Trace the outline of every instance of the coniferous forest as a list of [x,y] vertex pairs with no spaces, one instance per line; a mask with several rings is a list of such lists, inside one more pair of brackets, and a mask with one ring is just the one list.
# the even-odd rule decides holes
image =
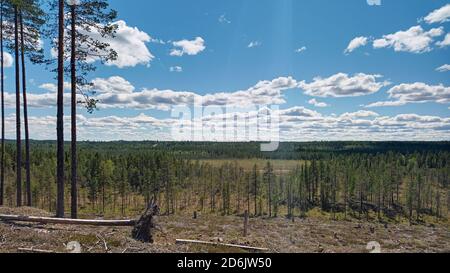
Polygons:
[[[113,216],[118,215],[125,216],[139,213],[151,199],[158,201],[163,215],[198,212],[222,215],[241,215],[247,210],[252,216],[277,217],[304,217],[308,211],[317,208],[330,213],[334,217],[384,218],[396,219],[405,218],[419,223],[426,217],[447,218],[450,198],[449,184],[450,164],[449,159],[450,145],[446,143],[417,143],[348,142],[328,143],[282,143],[279,152],[267,154],[259,152],[259,143],[211,143],[123,142],[97,143],[80,142],[79,146],[78,175],[78,202],[82,213]],[[31,144],[31,188],[22,192],[23,200],[31,191],[32,206],[55,212],[57,199],[54,170],[56,163],[54,142],[33,142]],[[15,207],[17,188],[14,178],[16,170],[14,145],[9,141],[6,146],[5,169],[5,204]],[[67,196],[70,196],[70,156],[65,154],[67,176],[65,180]],[[66,198],[66,207],[70,208],[70,199]]]

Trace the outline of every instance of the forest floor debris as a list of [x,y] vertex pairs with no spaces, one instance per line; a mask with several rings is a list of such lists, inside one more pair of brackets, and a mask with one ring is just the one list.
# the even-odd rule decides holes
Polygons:
[[[10,223],[0,222],[0,252],[20,252],[25,249],[46,252],[70,252],[68,246],[70,242],[79,242],[82,253],[145,253],[234,252],[242,250],[217,246],[187,245],[176,245],[177,238],[215,242],[222,241],[227,244],[236,244],[269,249],[269,252],[296,253],[335,253],[368,252],[367,247],[369,242],[378,242],[382,252],[419,252],[446,253],[450,252],[450,233],[447,222],[417,225],[410,225],[406,223],[384,223],[360,221],[356,219],[334,221],[318,217],[310,217],[303,219],[297,219],[293,222],[285,218],[250,218],[249,223],[248,237],[242,237],[243,227],[243,218],[234,216],[199,215],[196,220],[190,215],[172,215],[156,217],[156,227],[154,233],[154,244],[141,243],[131,239],[131,227],[98,227],[31,224],[25,223]],[[47,217],[52,215],[44,211],[31,208],[22,208],[18,209],[0,208],[0,213],[6,214],[27,215]]]

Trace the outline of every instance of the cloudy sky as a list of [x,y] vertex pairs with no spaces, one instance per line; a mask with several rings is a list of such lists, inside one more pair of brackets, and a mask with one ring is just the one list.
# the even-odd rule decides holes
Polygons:
[[[102,65],[90,77],[100,103],[98,111],[90,115],[80,108],[78,117],[81,140],[161,140],[184,139],[177,134],[195,121],[201,121],[202,140],[223,140],[229,129],[222,129],[230,116],[244,121],[270,109],[271,113],[277,115],[280,140],[306,141],[313,140],[450,140],[450,0],[351,0],[341,1],[319,0],[204,0],[188,1],[176,0],[130,1],[110,0],[111,6],[119,12],[116,39],[107,41],[120,55],[116,61]],[[54,75],[41,67],[29,65],[29,97],[31,138],[36,139],[55,139],[56,96]],[[7,136],[14,139],[14,62],[8,54],[5,59],[7,77],[6,82]],[[234,136],[244,136],[250,140],[258,137],[249,126],[238,126],[238,121],[233,127]],[[184,107],[191,110],[192,116],[180,122],[178,112]],[[44,40],[47,54],[51,57],[51,49]],[[199,110],[198,104],[208,107]],[[68,121],[70,113],[67,107],[66,114]]]

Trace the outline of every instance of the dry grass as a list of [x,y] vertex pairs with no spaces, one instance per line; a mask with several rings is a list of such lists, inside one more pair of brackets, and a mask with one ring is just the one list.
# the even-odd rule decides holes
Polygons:
[[[72,241],[81,242],[82,252],[105,253],[139,252],[150,253],[183,252],[240,252],[241,250],[219,247],[212,247],[185,245],[175,245],[175,239],[189,239],[220,242],[268,248],[271,252],[294,253],[312,253],[335,252],[339,253],[358,252],[368,252],[365,247],[370,240],[380,242],[383,252],[450,252],[450,235],[447,223],[428,225],[411,225],[404,223],[384,225],[376,222],[364,222],[356,220],[341,221],[334,221],[327,219],[323,214],[319,217],[311,216],[304,219],[297,219],[293,222],[284,218],[276,218],[270,219],[254,218],[250,219],[249,237],[242,238],[242,227],[243,221],[242,217],[228,216],[199,215],[198,219],[182,215],[166,216],[157,217],[157,228],[154,233],[155,243],[151,245],[134,241],[130,238],[131,228],[106,228],[9,223],[0,223],[0,252],[17,252],[19,248],[34,248],[59,252],[67,252],[66,244]],[[46,212],[30,208],[14,209],[0,208],[0,213],[22,214],[44,216],[50,216]]]
[[211,164],[212,166],[219,167],[227,163],[233,163],[235,162],[246,171],[252,171],[255,164],[257,165],[258,169],[262,172],[267,165],[267,162],[270,162],[273,166],[275,173],[288,173],[293,170],[297,167],[304,163],[304,161],[294,160],[275,160],[253,159],[237,159],[239,160],[231,159],[230,160],[224,159],[220,159],[218,160],[202,160],[202,162]]

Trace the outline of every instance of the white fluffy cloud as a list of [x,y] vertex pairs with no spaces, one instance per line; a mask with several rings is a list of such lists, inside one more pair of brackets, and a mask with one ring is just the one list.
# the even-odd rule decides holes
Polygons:
[[377,113],[366,111],[361,111],[354,113],[346,113],[338,117],[332,116],[320,116],[315,119],[310,121],[304,120],[301,122],[285,122],[282,126],[284,129],[281,134],[283,139],[291,137],[291,140],[299,140],[298,132],[302,132],[302,140],[325,140],[329,141],[336,140],[340,141],[345,140],[414,140],[444,140],[448,138],[450,134],[448,130],[450,123],[450,119],[433,116],[422,116],[414,114],[405,114],[392,117],[386,116],[381,116]]
[[177,73],[183,72],[183,68],[180,66],[172,66],[174,67],[170,67],[169,70],[171,72],[179,72]]
[[439,9],[435,10],[425,17],[424,20],[429,24],[437,23],[441,23],[448,22],[450,17],[450,4],[448,4]]
[[[153,117],[142,114],[137,116],[127,117],[110,116],[98,117],[94,115],[85,116],[83,115],[77,115],[78,130],[79,140],[103,141],[122,140],[169,140],[169,136],[164,135],[163,129],[168,127],[174,122],[169,119],[157,119]],[[56,116],[29,116],[30,134],[33,139],[42,140],[54,140],[56,137]],[[14,139],[15,135],[15,115],[6,116],[6,133],[9,138]],[[65,133],[70,135],[70,114],[65,117]]]
[[114,76],[106,79],[101,78],[97,78],[93,80],[92,79],[93,89],[93,90],[99,93],[106,94],[104,93],[121,94],[132,94],[135,89],[135,87],[129,82],[123,78],[118,76]]
[[[246,107],[252,105],[280,105],[286,103],[284,95],[285,91],[299,88],[304,90],[305,94],[315,97],[349,97],[369,95],[378,92],[381,88],[390,84],[386,81],[379,81],[380,75],[369,75],[361,73],[350,76],[343,73],[339,73],[328,78],[315,78],[311,83],[300,82],[291,77],[281,77],[271,80],[264,80],[247,89],[235,91],[219,92],[212,92],[202,95],[196,92],[174,90],[168,89],[151,89],[145,88],[138,90],[127,80],[119,76],[115,76],[107,78],[96,78],[91,81],[92,85],[89,89],[93,93],[92,98],[99,100],[98,108],[156,109],[166,111],[175,106],[191,106],[195,105],[212,106],[229,106]],[[56,85],[52,83],[46,83],[39,86],[40,88],[49,91],[45,93],[37,93],[29,92],[28,100],[30,108],[42,108],[55,107],[56,101]],[[65,104],[67,105],[70,101],[70,83],[65,82]],[[7,107],[14,107],[14,95],[7,93],[5,100]],[[309,103],[317,107],[326,107],[329,105],[312,98]]]
[[445,47],[450,46],[450,33],[449,33],[445,36],[444,40],[438,42],[435,44],[442,48]]
[[[115,76],[107,79],[97,78],[92,81],[91,91],[95,91],[95,94],[91,97],[95,98],[100,97],[105,94],[112,95],[123,96],[125,97],[134,91],[134,86],[124,79],[120,77]],[[56,106],[56,97],[57,86],[52,83],[44,83],[38,87],[49,92],[45,93],[38,93],[28,92],[27,99],[28,107],[33,108],[51,108]],[[64,82],[64,103],[66,106],[70,105],[71,99],[71,84],[68,82]],[[5,104],[7,108],[15,108],[15,94],[6,92],[5,95]],[[79,93],[78,97],[78,101],[83,101],[83,97]]]
[[[288,109],[280,110],[256,111],[245,113],[229,113],[220,115],[208,116],[202,119],[203,123],[193,120],[203,132],[204,140],[220,140],[224,141],[228,140],[226,133],[233,138],[237,135],[240,141],[240,136],[246,136],[251,132],[246,132],[244,127],[235,127],[229,123],[229,118],[234,116],[240,119],[248,118],[253,121],[263,112],[268,112],[273,114],[279,122],[279,133],[281,141],[303,141],[312,140],[316,141],[349,140],[425,140],[442,140],[448,138],[450,134],[448,130],[450,123],[450,118],[443,118],[435,116],[422,116],[415,114],[404,114],[392,117],[388,116],[380,116],[378,113],[370,111],[362,111],[346,113],[339,116],[335,115],[323,115],[315,111],[302,107],[294,107]],[[214,134],[214,139],[205,133],[211,125],[220,134]],[[249,140],[261,140],[257,135],[253,135]],[[188,126],[192,126],[192,123],[183,123]],[[238,132],[233,131],[238,128]]]
[[[41,93],[43,94],[29,93],[27,95],[27,102],[29,108],[36,108],[38,109],[54,107],[56,106],[56,93],[53,92],[49,93]],[[5,107],[11,109],[15,108],[15,94],[11,93],[5,93]],[[70,97],[71,99],[70,93],[64,93],[64,102],[66,106],[70,105]],[[79,100],[82,100],[82,97],[79,97]]]
[[103,108],[112,108],[135,109],[155,109],[168,111],[172,106],[181,105],[193,105],[198,95],[190,92],[179,92],[171,90],[163,90],[153,89],[149,90],[145,89],[144,90],[135,92],[128,94],[122,94],[106,93],[100,94],[96,97],[99,101],[99,106]]
[[326,103],[317,101],[316,99],[312,99],[308,101],[308,103],[316,107],[323,108],[330,106]]
[[137,65],[149,65],[154,57],[148,49],[146,43],[151,42],[151,37],[146,33],[140,30],[136,27],[128,27],[125,21],[120,20],[115,23],[118,27],[116,37],[112,39],[108,39],[106,42],[110,44],[113,49],[118,53],[118,59],[110,63],[110,65],[114,65],[120,68],[127,67],[133,67]]
[[321,114],[313,110],[307,109],[309,108],[302,107],[296,106],[298,107],[294,107],[283,110],[279,110],[279,114],[282,118],[280,119],[285,120],[293,120],[290,118],[294,117],[311,118],[317,118],[322,116]]
[[[304,107],[295,107],[289,109],[274,111],[279,116],[280,126],[280,137],[282,141],[324,140],[448,140],[449,134],[450,119],[433,116],[422,116],[415,114],[404,114],[392,117],[386,116],[381,116],[375,112],[363,111],[352,113],[346,113],[340,116],[325,116]],[[137,137],[141,139],[163,139],[168,140],[173,139],[171,134],[164,133],[171,130],[172,126],[181,124],[190,125],[193,123],[170,119],[158,119],[142,114],[136,117],[124,118],[113,117],[95,118],[85,118],[82,127],[86,124],[90,128],[84,129],[82,135],[88,132],[102,132],[107,128],[116,134],[109,136],[115,139],[124,139],[120,136],[126,134],[133,139]],[[203,133],[204,140],[227,140],[223,132],[232,131],[236,128],[238,136],[246,136],[245,127],[230,127],[223,115],[204,117],[199,128]],[[260,112],[257,111],[245,114],[233,113],[227,116],[248,117],[253,118]],[[215,130],[223,130],[222,134],[208,134],[213,123]],[[261,136],[253,135],[249,132],[250,140],[260,140]],[[100,138],[101,134],[92,137]]]
[[345,113],[340,116],[341,119],[346,119],[344,120],[353,119],[363,118],[378,117],[379,115],[379,114],[372,111],[368,111],[362,110],[361,111],[349,113]]
[[381,82],[377,80],[383,76],[379,75],[369,75],[361,73],[350,76],[344,73],[339,73],[327,78],[316,77],[310,84],[303,81],[299,83],[299,87],[303,89],[307,95],[318,97],[349,97],[369,95],[378,92],[383,87],[391,84],[387,81]]
[[301,53],[307,50],[307,48],[308,47],[305,46],[301,47],[295,50],[296,53]]
[[409,102],[428,102],[433,101],[439,103],[450,103],[450,88],[440,85],[431,86],[424,83],[416,83],[412,84],[403,84],[395,86],[388,91],[390,98],[396,99],[400,101]]
[[417,82],[412,84],[401,84],[393,87],[388,91],[389,97],[392,101],[386,101],[378,102],[371,104],[365,107],[380,107],[395,106],[399,106],[411,103],[420,103],[433,102],[442,104],[446,104],[450,103],[450,88],[440,85],[431,86],[424,83]]
[[[311,84],[301,83],[290,77],[282,77],[269,81],[261,81],[246,90],[200,95],[196,93],[169,90],[147,89],[136,91],[133,85],[121,77],[99,78],[93,80],[93,88],[98,94],[94,97],[99,100],[99,108],[122,108],[138,110],[154,109],[169,110],[174,106],[201,104],[205,106],[225,106],[244,107],[256,105],[269,105],[286,103],[283,92],[287,90],[302,87],[311,94],[324,97],[341,97],[373,94],[388,83],[378,81],[379,75],[357,74],[351,77],[341,73],[326,79],[316,78]],[[303,107],[295,107],[281,110],[274,110],[279,117],[280,133],[282,141],[327,140],[441,140],[450,138],[450,119],[433,116],[422,116],[415,114],[404,114],[396,116],[382,116],[372,111],[362,111],[345,113],[340,115],[324,115],[316,111]],[[80,128],[80,140],[172,140],[170,130],[176,125],[191,126],[191,122],[169,119],[158,119],[143,114],[133,117],[108,116],[104,117],[78,116]],[[421,83],[396,85],[388,91],[391,101],[381,103],[396,105],[432,101],[440,103],[450,103],[450,89],[441,85],[431,86]],[[55,116],[30,118],[31,131],[34,139],[54,139]],[[47,89],[49,93],[39,94],[29,93],[30,108],[54,107],[56,103],[55,87],[50,84],[45,84],[40,87]],[[220,132],[226,124],[224,117],[219,115],[202,117],[207,124],[202,126],[213,126]],[[15,95],[7,93],[4,100],[8,108],[14,107]],[[259,115],[259,111],[239,112],[228,114],[232,116]],[[317,107],[325,106],[314,99],[309,102]],[[65,105],[70,104],[70,93],[65,93]],[[206,134],[206,140],[221,140],[220,136],[211,137]],[[9,117],[12,128],[14,119]],[[246,136],[245,132],[237,132],[242,136]],[[8,134],[14,136],[13,129]],[[249,140],[262,140],[257,138]]]
[[[248,89],[232,92],[220,92],[201,95],[194,92],[152,89],[143,89],[137,92],[134,86],[129,82],[123,78],[118,76],[114,76],[109,78],[97,78],[92,81],[92,86],[89,90],[94,92],[93,98],[99,100],[98,107],[101,108],[146,109],[156,109],[166,111],[170,110],[173,106],[190,106],[194,105],[213,106],[227,106],[246,107],[250,105],[278,105],[286,102],[284,98],[283,91],[296,88],[299,83],[291,77],[282,77],[269,81],[261,81]],[[41,89],[49,90],[49,93],[29,93],[28,98],[29,108],[42,108],[55,107],[56,103],[56,86],[50,83],[40,85]],[[6,93],[5,100],[7,107],[15,107],[15,96],[11,93]],[[65,92],[65,103],[67,106],[70,102],[70,92]],[[70,83],[65,83],[65,90],[70,91]]]
[[197,37],[193,40],[184,40],[176,41],[172,43],[175,48],[171,50],[170,55],[172,56],[176,56],[191,55],[191,56],[196,55],[200,53],[206,49],[205,43],[204,39],[200,37]]
[[[39,88],[45,90],[49,91],[53,93],[56,93],[57,91],[57,85],[52,83],[45,83],[41,85],[40,84]],[[71,84],[68,82],[64,82],[64,90],[66,91],[70,91],[71,89]]]
[[428,31],[424,31],[424,29],[420,26],[415,26],[405,31],[400,31],[393,34],[385,35],[380,39],[375,40],[373,43],[373,47],[377,49],[382,48],[394,48],[395,51],[400,52],[422,53],[431,51],[432,49],[431,45],[433,44],[435,38],[443,35],[444,31],[442,27],[438,28],[434,28]]
[[[346,113],[339,116],[333,115],[323,115],[315,111],[302,107],[296,107],[287,109],[271,111],[279,118],[280,141],[305,141],[312,140],[316,141],[351,140],[361,141],[374,140],[424,140],[428,141],[439,140],[447,140],[450,136],[450,118],[444,118],[436,116],[423,116],[415,114],[403,114],[395,116],[382,116],[377,113],[369,111],[362,111]],[[79,136],[80,140],[104,141],[115,140],[192,140],[190,136],[182,139],[175,137],[171,132],[173,128],[177,128],[182,124],[186,130],[190,130],[187,126],[201,125],[195,129],[206,140],[214,140],[218,141],[227,139],[224,133],[228,131],[228,137],[236,134],[240,137],[248,135],[249,140],[261,140],[261,136],[247,131],[249,127],[231,125],[226,117],[249,118],[253,121],[262,111],[245,112],[204,116],[200,119],[183,120],[173,119],[160,119],[144,114],[128,117],[108,116],[98,117],[94,115],[84,116],[78,114]],[[32,138],[40,140],[55,139],[56,133],[56,116],[30,116],[30,131]],[[13,139],[15,135],[15,116],[11,115],[6,118],[7,137]],[[66,116],[65,128],[66,132],[70,133],[70,116]],[[212,128],[220,133],[211,134]]]
[[441,66],[436,69],[436,71],[441,72],[445,72],[450,71],[450,66],[449,64],[445,64]]
[[250,48],[258,47],[262,45],[263,44],[259,41],[252,41],[252,43],[251,41],[247,47]]
[[14,60],[11,54],[10,54],[6,52],[4,52],[4,61],[3,63],[5,68],[13,67],[11,66],[14,64]]
[[290,77],[283,77],[269,81],[261,81],[254,86],[246,90],[231,92],[226,92],[212,93],[204,95],[199,95],[193,92],[167,90],[147,89],[129,94],[120,94],[108,93],[100,94],[97,98],[100,102],[100,107],[115,108],[155,109],[164,110],[169,110],[172,106],[191,105],[218,106],[236,106],[280,104],[285,103],[283,96],[282,91],[297,87],[297,82]]
[[[146,43],[155,41],[146,33],[140,30],[136,27],[129,27],[126,22],[122,20],[120,20],[114,23],[117,27],[115,37],[103,37],[99,32],[94,29],[90,32],[86,34],[92,37],[92,38],[104,43],[109,44],[111,49],[114,49],[117,53],[117,60],[107,62],[106,65],[111,66],[116,66],[120,68],[133,67],[140,65],[150,65],[150,63],[154,58],[153,54],[148,50]],[[94,62],[99,60],[99,58],[90,56],[87,60],[87,62]],[[56,50],[52,47],[51,53],[54,58],[56,58],[57,54]]]
[[352,52],[356,49],[363,46],[367,45],[368,41],[368,38],[363,36],[359,37],[357,37],[352,40],[349,44],[345,51],[343,52],[346,54],[348,54]]
[[382,101],[373,103],[365,106],[367,108],[386,107],[391,107],[402,106],[406,104],[405,102],[399,101]]

